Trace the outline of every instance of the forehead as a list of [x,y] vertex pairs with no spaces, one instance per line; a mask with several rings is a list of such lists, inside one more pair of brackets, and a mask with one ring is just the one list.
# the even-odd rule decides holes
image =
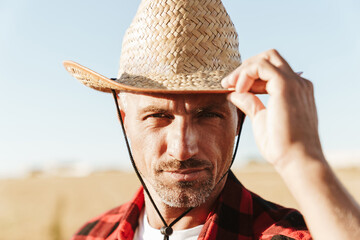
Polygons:
[[159,108],[172,109],[188,111],[193,110],[199,108],[210,107],[221,108],[230,110],[232,108],[232,104],[226,100],[226,94],[141,94],[127,93],[126,96],[129,107],[135,110],[136,109],[140,110],[146,108],[150,106],[155,106]]

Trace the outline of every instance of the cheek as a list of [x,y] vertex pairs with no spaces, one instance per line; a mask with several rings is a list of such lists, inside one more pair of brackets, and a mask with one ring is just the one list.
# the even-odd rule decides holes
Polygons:
[[147,175],[146,172],[150,172],[154,165],[154,161],[160,157],[162,152],[163,147],[162,138],[159,133],[154,132],[150,132],[145,129],[142,129],[141,126],[134,126],[132,130],[129,130],[128,134],[130,139],[131,144],[131,148],[134,159],[137,166],[141,172]]
[[210,129],[203,129],[200,135],[200,139],[199,143],[200,143],[201,154],[205,156],[209,160],[213,163],[216,172],[223,172],[223,168],[227,167],[231,161],[234,141],[236,133],[236,128],[231,125],[224,124]]

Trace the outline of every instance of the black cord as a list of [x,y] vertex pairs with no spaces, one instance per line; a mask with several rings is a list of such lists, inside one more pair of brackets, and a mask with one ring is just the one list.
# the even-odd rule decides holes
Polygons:
[[166,222],[162,216],[154,201],[151,196],[149,191],[138,170],[134,161],[132,153],[130,147],[126,132],[121,114],[117,99],[117,96],[115,90],[112,89],[112,93],[114,98],[117,110],[117,113],[120,120],[123,133],[126,144],[131,162],[136,174],[140,181],[144,189],[153,205],[161,220],[166,227],[168,227]]
[[[122,130],[126,144],[129,155],[131,162],[136,174],[149,198],[157,213],[164,225],[165,226],[160,229],[161,232],[164,236],[164,240],[169,240],[169,236],[171,235],[173,231],[172,226],[176,224],[180,219],[190,212],[193,208],[192,206],[185,211],[178,217],[168,225],[163,217],[160,212],[151,196],[149,191],[139,171],[138,170],[134,160],[133,157],[130,146],[125,129],[124,124],[119,105],[117,100],[117,96],[116,91],[112,89],[112,93],[115,103],[117,109],[117,113],[120,121],[121,123]],[[235,158],[238,148],[240,136],[245,116],[239,120],[240,126],[239,133],[238,133],[235,147],[234,152],[232,157],[232,161],[228,169],[216,184],[214,188],[219,184],[228,173],[235,159]]]

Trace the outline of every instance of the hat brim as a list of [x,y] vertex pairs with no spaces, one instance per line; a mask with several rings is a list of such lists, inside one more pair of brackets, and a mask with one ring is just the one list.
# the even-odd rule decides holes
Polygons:
[[63,64],[65,68],[71,75],[77,79],[86,86],[99,91],[109,93],[113,90],[118,91],[138,92],[149,93],[158,93],[181,94],[208,93],[229,93],[234,90],[228,89],[192,89],[188,90],[180,89],[176,90],[172,89],[154,88],[141,88],[119,83],[96,72],[75,62],[71,61],[64,61]]

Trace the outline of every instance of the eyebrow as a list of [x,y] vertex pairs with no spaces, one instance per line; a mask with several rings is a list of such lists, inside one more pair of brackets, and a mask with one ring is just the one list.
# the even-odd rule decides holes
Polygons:
[[[191,111],[192,114],[196,114],[202,112],[216,110],[216,109],[223,110],[224,108],[223,109],[224,104],[223,103],[221,104],[211,104],[199,107],[197,107]],[[162,108],[158,106],[152,105],[150,105],[140,110],[140,114],[149,113],[149,112],[164,113],[169,112],[169,110]],[[226,112],[228,111],[223,111]]]
[[142,114],[144,113],[153,112],[164,113],[169,111],[165,109],[157,106],[151,105],[146,107],[142,109],[141,109],[140,113]]

